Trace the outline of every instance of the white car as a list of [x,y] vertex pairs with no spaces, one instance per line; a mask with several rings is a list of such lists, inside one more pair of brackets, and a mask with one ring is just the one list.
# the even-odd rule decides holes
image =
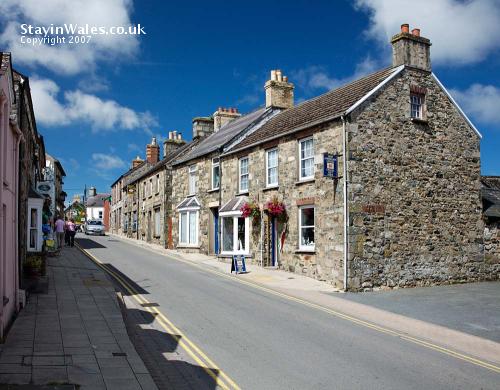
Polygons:
[[105,227],[101,220],[90,220],[85,223],[84,231],[85,235],[93,234],[98,235],[105,235]]

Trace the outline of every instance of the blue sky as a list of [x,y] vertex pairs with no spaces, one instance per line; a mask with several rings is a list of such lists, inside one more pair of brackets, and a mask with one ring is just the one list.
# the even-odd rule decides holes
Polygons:
[[[500,174],[500,75],[500,0],[474,0],[466,2],[451,0],[426,0],[410,3],[396,0],[314,1],[254,1],[246,3],[214,1],[194,1],[177,4],[161,1],[101,0],[46,0],[43,9],[31,0],[2,0],[0,7],[0,49],[12,51],[14,67],[30,77],[39,132],[44,135],[47,151],[61,160],[67,173],[65,188],[70,196],[92,185],[102,192],[125,170],[136,155],[144,157],[146,145],[153,136],[164,137],[172,130],[180,131],[187,140],[191,137],[191,120],[194,116],[209,115],[218,107],[237,107],[242,113],[264,104],[263,86],[271,69],[281,69],[296,86],[296,101],[315,96],[355,78],[391,64],[389,37],[398,32],[400,23],[409,22],[411,27],[421,27],[422,35],[434,42],[431,51],[433,70],[461,104],[463,108],[482,133],[481,152],[483,174]],[[86,44],[33,47],[19,42],[21,23],[44,26],[74,23],[102,26],[141,24],[147,34],[139,36],[95,36]]]

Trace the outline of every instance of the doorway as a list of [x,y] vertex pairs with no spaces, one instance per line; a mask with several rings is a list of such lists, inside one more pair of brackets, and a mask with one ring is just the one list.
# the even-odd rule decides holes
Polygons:
[[211,208],[211,219],[210,236],[209,234],[210,242],[210,250],[213,254],[218,255],[220,251],[219,244],[219,211],[217,207],[213,207],[215,208]]

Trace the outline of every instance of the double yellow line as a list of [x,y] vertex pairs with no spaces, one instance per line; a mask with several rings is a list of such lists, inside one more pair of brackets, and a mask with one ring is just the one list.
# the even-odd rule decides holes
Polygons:
[[151,303],[145,298],[132,286],[118,274],[109,268],[89,252],[76,243],[75,244],[80,251],[81,251],[99,267],[115,279],[137,302],[145,310],[153,314],[156,320],[178,344],[214,381],[221,388],[227,390],[233,389],[240,390],[240,387],[226,374],[198,347],[161,312],[158,308],[144,306]]
[[247,281],[219,271],[207,268],[188,260],[183,259],[170,254],[170,258],[178,261],[217,275],[237,282],[279,297],[291,301],[319,310],[339,318],[349,321],[358,325],[372,329],[381,333],[387,334],[410,342],[472,364],[495,372],[500,374],[500,367],[482,360],[463,354],[432,343],[391,329],[383,327],[343,313],[287,294],[262,286],[256,283]]
[[[170,254],[169,258],[184,263],[202,270],[231,280],[265,292],[269,294],[313,308],[364,327],[372,329],[378,332],[393,336],[446,355],[495,372],[500,374],[500,366],[495,365],[487,362],[449,349],[427,341],[381,326],[363,320],[343,313],[293,296],[265,287],[253,282],[247,281],[213,269],[210,269],[194,262]],[[82,249],[89,257],[99,264],[101,263],[86,251]],[[230,378],[229,383],[234,384],[234,388],[238,388]],[[143,248],[156,253],[155,251],[148,248]],[[226,375],[219,371],[226,379]],[[161,314],[157,309],[157,313]]]

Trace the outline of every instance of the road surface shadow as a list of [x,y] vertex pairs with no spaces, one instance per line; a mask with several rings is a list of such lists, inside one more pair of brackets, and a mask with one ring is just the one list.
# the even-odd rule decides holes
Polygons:
[[139,294],[144,295],[149,294],[149,292],[143,288],[138,284],[127,276],[126,274],[122,273],[119,269],[115,268],[112,264],[108,263],[103,264],[105,267],[116,275],[117,275],[133,289],[131,290],[136,290],[132,293],[124,289],[122,289],[122,294],[127,296]]
[[84,249],[99,249],[106,248],[106,247],[99,243],[89,238],[75,237],[75,241]]
[[[121,302],[120,302],[124,315],[127,331],[137,351],[147,368],[159,389],[175,389],[179,388],[206,389],[216,389],[217,385],[215,380],[201,367],[179,359],[179,357],[186,355],[184,351],[177,351],[179,343],[182,337],[173,333],[170,333],[165,330],[160,331],[154,328],[159,326],[159,324],[152,325],[155,320],[156,313],[151,313],[143,310],[128,308]],[[219,375],[218,370],[211,370],[215,375]]]

